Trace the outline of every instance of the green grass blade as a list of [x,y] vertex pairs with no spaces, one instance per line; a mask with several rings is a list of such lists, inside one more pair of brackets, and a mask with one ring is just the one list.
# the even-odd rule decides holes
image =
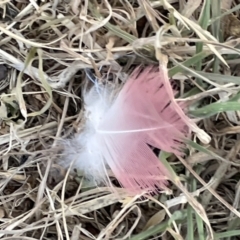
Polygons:
[[240,109],[240,103],[238,102],[228,101],[230,102],[218,103],[213,103],[209,105],[203,107],[195,110],[190,110],[189,113],[190,114],[195,117],[207,118],[215,115],[219,113],[225,112],[228,111],[239,111]]
[[149,239],[150,236],[158,235],[158,234],[162,233],[167,230],[168,225],[168,221],[166,221],[156,226],[154,226],[150,228],[145,231],[138,234],[128,239],[131,240],[142,240]]
[[[195,66],[196,65],[200,62],[201,62],[202,59],[206,58],[209,54],[210,53],[202,52],[198,52],[200,53],[196,54],[192,57],[188,59],[181,63],[183,65],[187,67],[191,66]],[[169,77],[173,77],[176,74],[180,72],[182,72],[182,70],[183,70],[181,66],[175,66],[168,70]]]
[[[204,2],[204,6],[203,6],[199,21],[199,25],[204,29],[208,29],[207,28],[210,18],[210,0],[205,0]],[[203,47],[203,43],[196,43],[196,54],[202,52]],[[196,70],[200,70],[199,71],[202,69],[202,61],[199,61],[196,65]],[[197,83],[200,85],[204,84],[203,83],[201,79],[199,78],[197,78]]]
[[[223,17],[228,15],[239,10],[240,10],[240,4],[237,4],[237,5],[226,11],[218,16],[212,17],[212,18],[209,23],[209,27],[211,25],[216,21],[222,18]],[[214,0],[213,1],[214,3]]]
[[210,155],[217,159],[224,161],[226,161],[225,159],[213,152],[205,147],[203,147],[197,143],[190,140],[187,140],[186,143],[193,148],[200,152],[202,152]]
[[[221,5],[219,0],[212,0],[211,3],[212,18],[213,17],[215,17],[221,15]],[[213,23],[211,27],[212,27],[212,33],[214,37],[220,41],[221,39],[222,41],[222,37],[220,29],[220,18]],[[213,71],[214,72],[219,72],[220,60],[216,57],[218,56],[214,56]]]
[[[199,240],[205,240],[204,224],[202,220],[196,212],[195,211],[196,223],[198,232]],[[192,190],[193,192],[197,190],[197,182],[195,178],[193,178],[192,183]],[[199,167],[196,171],[197,174],[200,174],[200,169]]]
[[231,230],[233,231],[228,231],[220,233],[217,233],[215,234],[216,238],[220,240],[221,239],[225,239],[223,238],[238,236],[236,237],[240,236],[240,230]]
[[193,214],[194,211],[191,205],[189,204],[188,203],[187,210],[187,240],[191,240],[194,239],[194,229]]
[[146,240],[150,239],[151,236],[155,236],[160,234],[166,231],[168,227],[170,227],[173,221],[177,222],[178,223],[182,223],[187,220],[186,219],[187,215],[185,210],[181,210],[183,211],[175,211],[172,215],[170,219],[162,223],[155,226],[151,227],[145,231],[138,234],[128,239],[131,240]]
[[[213,73],[208,73],[201,71],[194,71],[197,73],[203,76],[204,77],[208,78],[210,80],[220,84],[233,83],[240,85],[240,77],[235,76],[221,75],[223,74]],[[191,72],[187,74],[194,76],[194,73],[193,75]]]

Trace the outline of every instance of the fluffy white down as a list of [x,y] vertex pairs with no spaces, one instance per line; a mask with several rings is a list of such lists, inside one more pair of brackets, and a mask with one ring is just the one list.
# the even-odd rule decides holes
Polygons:
[[110,86],[103,86],[95,85],[89,90],[84,92],[83,96],[85,108],[85,125],[81,132],[77,134],[72,138],[64,142],[64,146],[63,157],[61,160],[61,164],[67,169],[73,161],[72,170],[75,169],[82,171],[87,179],[97,184],[106,180],[107,182],[106,163],[101,153],[101,147],[97,141],[97,129],[99,124],[101,120],[104,116],[106,112],[110,107],[112,102],[111,96],[112,91]]

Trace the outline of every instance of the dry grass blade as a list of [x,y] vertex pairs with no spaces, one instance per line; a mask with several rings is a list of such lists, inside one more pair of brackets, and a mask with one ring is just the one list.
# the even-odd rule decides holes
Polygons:
[[[164,4],[164,5],[169,11],[173,12],[173,14],[186,28],[190,28],[198,35],[201,40],[212,40],[217,42],[217,39],[216,39],[208,32],[204,30],[197,24],[185,17],[181,15],[165,0],[163,0]],[[224,59],[215,48],[214,46],[207,44],[207,45],[212,52],[225,64],[227,65],[226,61]]]

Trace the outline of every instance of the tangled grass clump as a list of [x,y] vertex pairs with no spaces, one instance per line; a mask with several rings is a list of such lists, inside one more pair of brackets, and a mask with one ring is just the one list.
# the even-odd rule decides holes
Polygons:
[[[145,0],[117,1],[113,0],[57,1],[28,1],[6,0],[0,2],[0,117],[1,121],[0,140],[1,167],[0,172],[0,239],[129,239],[133,240],[146,239],[194,239],[239,239],[239,131],[240,91],[239,64],[239,1],[211,1]],[[79,129],[82,123],[82,102],[81,88],[86,80],[85,70],[90,69],[101,79],[112,78],[121,81],[125,81],[130,70],[140,64],[157,64],[162,55],[168,57],[169,77],[175,80],[180,92],[177,100],[192,104],[188,114],[197,120],[199,127],[211,136],[211,140],[207,145],[197,141],[194,133],[189,143],[188,156],[185,160],[171,155],[164,155],[170,164],[175,177],[172,180],[171,192],[165,192],[156,196],[130,196],[120,188],[116,188],[116,193],[112,193],[109,188],[89,186],[81,177],[77,178],[70,175],[58,165],[59,152],[58,140],[68,137]]]

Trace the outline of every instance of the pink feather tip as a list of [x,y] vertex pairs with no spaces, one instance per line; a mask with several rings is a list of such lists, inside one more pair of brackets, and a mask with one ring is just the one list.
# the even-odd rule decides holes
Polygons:
[[[105,168],[101,167],[108,165],[121,185],[132,193],[141,193],[142,191],[153,192],[157,192],[167,186],[167,180],[169,177],[169,172],[149,146],[173,153],[177,155],[182,155],[183,142],[187,135],[189,129],[186,123],[176,109],[176,102],[173,101],[174,91],[170,97],[169,90],[170,83],[168,79],[162,79],[167,75],[162,72],[167,70],[162,67],[159,69],[152,67],[148,67],[143,69],[137,68],[131,75],[112,103],[105,104],[106,109],[97,122],[97,124],[94,123],[95,129],[88,140],[91,143],[86,145],[82,151],[87,151],[84,155],[78,154],[75,166],[82,166],[85,161],[88,167],[84,167],[90,175],[96,175],[106,174]],[[99,167],[93,171],[96,160]],[[97,158],[94,163],[91,160],[93,156]],[[80,145],[84,141],[79,141]],[[105,88],[104,93],[107,95]],[[104,94],[100,96],[104,98]]]

